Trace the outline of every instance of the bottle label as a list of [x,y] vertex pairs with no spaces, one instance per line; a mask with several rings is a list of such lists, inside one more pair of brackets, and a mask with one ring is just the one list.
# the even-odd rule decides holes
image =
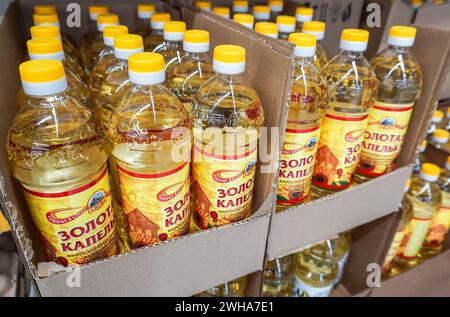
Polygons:
[[365,175],[374,177],[382,175],[390,170],[394,161],[400,152],[412,113],[414,103],[404,104],[391,104],[376,102],[371,109],[363,143],[363,147],[361,153],[361,157],[358,168],[358,173]]
[[384,270],[388,270],[390,267],[393,260],[397,254],[398,251],[403,239],[405,235],[405,230],[400,230],[395,233],[394,237],[387,254],[384,262],[383,267]]
[[111,203],[112,199],[108,172],[105,165],[95,179],[77,188],[62,192],[41,192],[24,187],[25,197],[30,209],[32,217],[39,230],[48,259],[65,266],[76,264],[80,265],[117,254],[117,250],[115,230],[115,222]]
[[434,216],[425,240],[424,245],[428,247],[438,247],[442,244],[449,229],[450,225],[450,194],[441,190],[441,204],[440,208]]
[[364,136],[364,131],[367,125],[368,119],[368,114],[357,117],[347,117],[329,112],[325,116],[323,121],[313,179],[312,182],[319,187],[339,190],[347,188],[351,185],[352,179],[357,166]]
[[189,163],[183,163],[171,170],[153,174],[133,172],[127,169],[117,160],[117,169],[121,191],[122,205],[126,220],[128,233],[132,242],[135,247],[150,245],[185,234],[188,230],[189,226],[190,204],[190,196],[189,189],[190,185],[189,172]]
[[200,229],[204,229],[224,225],[241,220],[250,215],[254,177],[256,168],[257,150],[257,145],[245,152],[234,155],[217,155],[203,150],[194,144],[193,183],[193,192],[195,196],[194,208],[195,212],[194,217],[194,222]]
[[283,147],[281,154],[277,196],[277,202],[282,204],[293,205],[303,201],[309,193],[312,175],[314,168],[315,160],[317,149],[318,140],[320,132],[320,126],[314,128],[301,130],[291,129],[286,129]]
[[323,287],[316,287],[308,285],[296,276],[294,282],[293,297],[328,297],[330,294],[333,287],[333,284]]
[[432,221],[432,217],[427,217],[421,218],[414,216],[408,226],[402,243],[401,257],[408,259],[415,258],[418,254],[422,246]]

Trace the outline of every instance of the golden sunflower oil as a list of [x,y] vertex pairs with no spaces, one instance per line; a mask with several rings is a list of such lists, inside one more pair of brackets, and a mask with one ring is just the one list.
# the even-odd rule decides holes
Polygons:
[[413,176],[409,190],[407,193],[408,197],[411,202],[413,210],[413,217],[407,228],[402,242],[393,261],[389,276],[394,276],[418,265],[420,260],[418,256],[426,237],[434,216],[439,208],[441,200],[440,188],[437,182],[439,178],[440,168],[432,163],[425,163],[422,167],[419,176]]
[[443,247],[443,243],[450,227],[450,157],[449,155],[444,169],[442,169],[438,182],[441,192],[441,203],[438,210],[434,216],[420,253],[420,259],[426,259],[440,253]]
[[107,6],[103,5],[89,5],[89,29],[87,33],[83,34],[80,44],[80,52],[82,63],[85,68],[85,71],[89,74],[91,69],[88,69],[89,59],[89,53],[91,46],[94,41],[99,35],[98,27],[97,24],[97,20],[98,16],[103,14],[107,14],[109,10]]
[[327,106],[328,100],[326,84],[314,62],[316,38],[312,35],[299,33],[294,33],[289,36],[289,41],[295,44],[295,64],[294,79],[291,94],[291,99],[280,162],[277,196],[277,205],[278,209],[300,204],[306,200],[309,194],[320,133],[321,122]]
[[[283,0],[270,0],[268,1],[270,12],[270,21],[274,21],[273,22],[277,21],[278,16],[280,15],[283,10],[284,5]],[[294,32],[293,30],[291,33]]]
[[307,21],[303,23],[302,30],[303,33],[312,34],[316,36],[317,42],[315,61],[318,68],[321,69],[327,64],[330,59],[330,56],[327,50],[321,42],[324,38],[326,26],[325,22],[317,21]]
[[209,79],[214,76],[212,65],[208,60],[209,46],[209,32],[202,30],[190,30],[185,32],[183,43],[183,50],[185,54],[178,63],[174,66],[169,74],[165,84],[181,101],[188,112],[192,103],[201,86]]
[[268,22],[270,19],[270,10],[269,6],[265,5],[254,5],[253,8],[254,23],[263,22]]
[[293,297],[328,297],[333,289],[334,283],[338,275],[339,268],[336,262],[323,258],[312,252],[305,250],[295,255],[296,265],[294,276],[294,280]]
[[248,28],[253,29],[254,21],[254,16],[250,14],[244,14],[238,13],[240,14],[234,14],[233,19],[233,21],[238,23]]
[[405,194],[402,200],[401,207],[401,211],[402,217],[399,224],[390,246],[383,265],[383,278],[389,278],[392,262],[398,253],[401,244],[405,236],[406,230],[412,219],[413,215],[413,208],[410,200],[407,193],[411,184],[411,179],[408,179],[405,190]]
[[[58,27],[54,26],[33,26],[30,28],[31,38],[34,39],[48,39],[48,38],[60,40],[61,42],[61,37],[60,32]],[[77,61],[69,54],[65,50],[65,46],[63,42],[62,44],[65,55],[64,62],[65,67],[71,69],[75,74],[79,76],[82,81],[86,83],[88,78],[87,74]]]
[[22,185],[32,218],[38,229],[48,261],[55,261],[63,266],[84,264],[99,259],[115,255],[117,251],[115,231],[115,221],[111,204],[111,193],[108,172],[106,164],[107,156],[103,140],[96,127],[90,111],[77,101],[66,94],[67,83],[62,62],[55,60],[30,60],[19,66],[23,89],[29,100],[19,111],[12,122],[8,137],[7,150],[11,171]]
[[164,23],[163,36],[164,41],[161,44],[154,48],[153,52],[159,53],[164,57],[166,68],[166,74],[170,73],[175,65],[179,63],[184,53],[183,50],[183,42],[184,34],[186,30],[186,24],[181,21],[169,21]]
[[156,11],[156,6],[153,4],[138,4],[138,19],[136,23],[136,34],[139,35],[144,38],[150,34],[151,32],[151,17]]
[[196,7],[203,10],[207,11],[211,11],[211,8],[212,6],[210,1],[206,1],[198,0],[200,1],[195,1],[195,7]]
[[234,15],[237,14],[245,14],[249,12],[249,2],[246,0],[233,0],[232,9]]
[[178,98],[162,85],[165,80],[164,61],[160,54],[147,52],[130,55],[128,68],[131,85],[114,110],[109,128],[109,137],[112,143],[112,154],[114,158],[120,189],[122,206],[125,216],[128,234],[134,247],[150,245],[185,234],[189,230],[190,210],[190,159],[191,141],[188,115]]
[[272,38],[277,39],[278,37],[278,29],[277,24],[270,22],[259,22],[255,24],[255,32],[259,33]]
[[430,125],[427,132],[427,135],[432,135],[438,128],[438,127],[442,122],[444,117],[444,113],[442,111],[438,110],[436,110],[433,114],[431,120]]
[[119,16],[115,14],[107,14],[103,14],[98,16],[97,21],[98,34],[92,43],[87,53],[87,58],[85,66],[91,73],[94,66],[95,66],[98,60],[105,50],[109,50],[110,45],[106,45],[103,34],[105,27],[117,25],[119,24]]
[[230,19],[230,9],[228,7],[216,6],[212,8],[212,11],[213,13],[226,19]]
[[295,32],[296,22],[295,18],[291,16],[284,15],[280,15],[276,17],[276,22],[278,29],[278,38],[284,40],[288,40],[289,35],[294,32]]
[[60,27],[59,19],[56,13],[52,13],[48,14],[34,14],[33,16],[34,26],[56,26],[60,32],[61,40],[63,44],[64,51],[69,55],[80,65],[82,63],[81,59],[80,52],[76,47],[72,38],[68,34],[61,32]]
[[421,143],[418,148],[418,154],[414,164],[413,172],[414,174],[418,174],[420,171],[421,166],[428,161],[425,155],[425,151],[428,143],[426,139]]
[[442,149],[447,149],[448,147],[448,142],[450,133],[446,130],[442,129],[436,129],[432,134],[430,140],[430,144],[432,144],[435,148]]
[[163,37],[163,31],[165,22],[171,21],[170,13],[166,13],[156,13],[151,16],[151,33],[144,38],[144,45],[145,51],[152,51],[158,46],[162,44],[164,40]]
[[[65,93],[80,102],[86,107],[92,110],[90,98],[90,92],[88,87],[66,62],[61,41],[53,38],[42,38],[38,39],[32,39],[27,42],[27,46],[30,59],[34,60],[51,59],[61,61],[63,64],[67,82],[68,83],[68,87]],[[17,100],[17,105],[18,109],[24,106],[29,101],[29,97],[25,93],[22,88],[19,92]]]
[[251,214],[252,195],[257,156],[259,129],[264,120],[264,115],[260,100],[256,92],[249,86],[243,83],[243,79],[239,75],[245,73],[245,48],[233,45],[219,45],[214,48],[213,69],[217,74],[202,85],[192,105],[190,116],[193,123],[193,135],[194,139],[192,173],[193,178],[192,189],[194,199],[193,206],[194,210],[192,231],[196,231],[232,223],[243,219]]
[[356,183],[361,183],[380,176],[392,170],[396,158],[400,153],[414,107],[415,102],[420,96],[422,84],[422,74],[420,66],[410,49],[415,39],[416,31],[415,27],[401,26],[394,26],[390,28],[388,41],[389,47],[377,55],[372,61],[372,67],[379,81],[375,103],[370,110],[368,123],[360,156],[360,160],[355,178]]
[[294,255],[289,255],[284,257],[276,259],[272,261],[266,261],[264,272],[264,280],[262,294],[263,297],[292,297],[293,287],[293,274],[295,267]]
[[196,295],[196,297],[245,297],[245,292],[247,284],[247,275],[239,278],[214,287]]
[[340,45],[341,51],[322,69],[322,74],[328,85],[328,91],[330,100],[328,109],[323,120],[313,179],[313,190],[318,197],[330,194],[350,187],[353,181],[353,176],[357,167],[365,131],[368,121],[368,113],[373,103],[377,87],[377,79],[368,61],[364,58],[363,53],[366,49],[369,35],[368,31],[356,29],[347,29],[342,32]]
[[303,27],[303,25],[305,22],[312,21],[313,19],[314,12],[313,8],[305,7],[297,7],[295,16],[297,23],[297,29],[299,32],[302,31]]
[[103,31],[103,38],[105,47],[99,55],[96,63],[92,70],[90,75],[89,86],[91,93],[91,98],[95,106],[96,105],[99,92],[107,72],[112,65],[117,62],[114,53],[114,37],[121,35],[128,34],[128,27],[121,25],[113,25],[109,26],[106,26]]

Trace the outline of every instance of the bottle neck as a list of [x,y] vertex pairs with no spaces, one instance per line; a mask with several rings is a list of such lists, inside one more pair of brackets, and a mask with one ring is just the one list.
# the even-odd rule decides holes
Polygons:
[[364,57],[363,53],[365,52],[363,51],[353,51],[345,50],[341,50],[341,54],[347,55],[348,56],[352,58],[355,58]]
[[296,56],[295,59],[297,65],[311,65],[315,64],[314,57],[315,56],[304,57],[300,56]]
[[406,53],[410,51],[410,47],[408,46],[401,46],[389,45],[389,49],[392,50],[393,50],[399,53]]
[[163,36],[163,30],[161,29],[152,29],[152,34],[156,35]]
[[167,50],[172,49],[181,49],[183,41],[164,40],[165,45]]
[[138,19],[139,23],[147,25],[151,25],[151,19],[149,18],[140,18]]
[[186,52],[185,50],[185,56],[188,60],[189,59],[196,61],[207,61],[208,57],[208,52],[200,52],[202,53],[195,52],[197,53],[191,52]]

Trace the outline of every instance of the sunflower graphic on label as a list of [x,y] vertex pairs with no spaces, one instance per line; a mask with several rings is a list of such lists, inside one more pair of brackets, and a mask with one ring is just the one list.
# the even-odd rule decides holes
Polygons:
[[361,152],[360,162],[358,166],[358,173],[368,176],[376,177],[390,171],[396,158],[400,152],[412,113],[413,109],[413,103],[403,104],[392,104],[376,102],[370,112],[368,125],[365,133],[363,145]]
[[286,129],[284,139],[283,148],[281,153],[277,195],[277,204],[294,205],[300,203],[306,198],[309,192],[315,161],[320,132],[320,126],[316,126],[308,129]]

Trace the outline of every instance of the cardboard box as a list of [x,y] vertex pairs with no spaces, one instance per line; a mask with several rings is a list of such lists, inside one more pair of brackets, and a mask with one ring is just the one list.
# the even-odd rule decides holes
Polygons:
[[[260,165],[257,171],[253,202],[254,215],[246,220],[223,227],[185,236],[154,246],[137,249],[129,253],[89,264],[75,270],[64,269],[47,277],[38,274],[45,273],[45,267],[55,269],[55,264],[45,262],[41,246],[36,237],[36,231],[30,219],[20,187],[8,171],[5,145],[7,130],[15,112],[15,99],[19,87],[18,66],[25,54],[25,37],[20,31],[22,13],[16,2],[11,2],[0,25],[0,36],[3,49],[0,53],[0,67],[7,76],[7,80],[0,80],[0,108],[4,114],[0,119],[0,179],[2,180],[0,206],[6,213],[23,261],[31,278],[42,296],[189,296],[224,282],[261,269],[263,264],[271,209],[273,205],[277,162],[276,158],[280,145],[278,134],[271,136],[275,141],[269,153],[268,172],[262,174]],[[242,44],[247,50],[247,77],[260,96],[265,112],[267,127],[280,127],[284,130],[292,82],[293,60],[293,48],[287,44],[262,40],[262,36],[244,28],[236,27],[233,22],[225,21],[216,22],[214,17],[187,10],[186,14],[189,27],[203,28],[211,32],[211,48],[220,43]],[[33,1],[22,1],[25,17],[29,15]],[[118,12],[116,5],[111,3],[111,12]],[[135,4],[129,4],[128,11],[135,10]],[[81,287],[74,287],[79,282]],[[124,10],[121,3],[120,10]]]
[[402,150],[397,160],[397,170],[371,181],[310,203],[287,209],[280,213],[275,213],[272,217],[268,240],[267,255],[271,259],[295,252],[335,234],[374,220],[390,213],[397,208],[403,194],[404,185],[411,172],[409,165],[414,162],[417,148],[425,136],[429,121],[434,110],[434,102],[443,83],[441,79],[446,77],[449,67],[448,56],[450,48],[450,30],[439,29],[424,27],[418,27],[418,33],[413,51],[422,67],[424,80],[422,95],[416,103],[407,134]]

